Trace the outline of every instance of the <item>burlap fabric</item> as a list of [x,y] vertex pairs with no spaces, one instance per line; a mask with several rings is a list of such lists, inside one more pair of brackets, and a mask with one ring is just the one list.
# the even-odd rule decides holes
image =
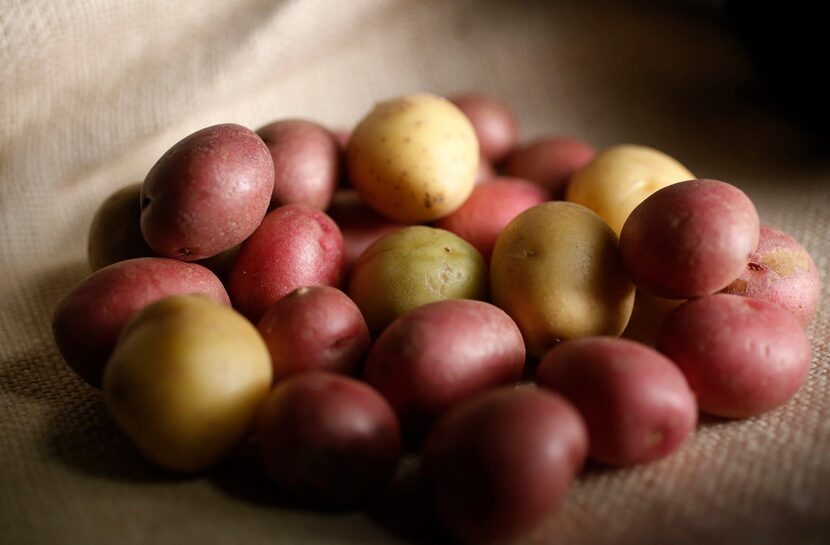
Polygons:
[[[191,478],[175,478],[147,465],[111,424],[98,394],[68,372],[51,341],[50,314],[58,299],[89,272],[85,263],[85,237],[95,207],[114,189],[141,178],[164,149],[194,129],[228,120],[254,127],[284,116],[306,116],[336,127],[349,127],[379,99],[420,89],[445,94],[477,88],[508,100],[518,112],[525,137],[548,133],[577,135],[601,147],[622,142],[650,144],[675,155],[699,176],[722,178],[744,188],[757,204],[764,222],[787,230],[811,250],[827,287],[830,268],[830,161],[758,95],[740,45],[711,12],[691,4],[657,7],[615,2],[395,1],[256,0],[172,2],[157,0],[0,1],[0,217],[0,542],[14,544],[398,543],[412,540],[381,514],[307,512],[273,502],[242,466]],[[706,421],[680,452],[661,462],[625,471],[591,470],[573,487],[562,511],[522,542],[571,544],[820,543],[830,541],[830,369],[828,289],[824,287],[824,303],[809,329],[815,354],[808,382],[793,401],[767,416],[736,422]],[[440,540],[429,532],[421,541]],[[394,505],[393,493],[383,507]]]

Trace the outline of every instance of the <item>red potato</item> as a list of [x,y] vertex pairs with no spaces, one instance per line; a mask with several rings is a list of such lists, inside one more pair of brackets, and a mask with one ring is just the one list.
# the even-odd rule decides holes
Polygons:
[[326,209],[339,182],[341,166],[341,151],[334,135],[325,128],[311,121],[293,119],[274,122],[259,129],[257,133],[263,140],[270,151],[274,166],[274,184],[271,202],[274,207],[288,204],[306,204],[321,210]]
[[550,194],[544,189],[535,184],[523,180],[511,178],[496,178],[475,186],[472,194],[460,208],[450,215],[435,222],[433,226],[450,231],[466,240],[477,249],[485,260],[489,262],[490,256],[500,233],[515,217],[525,210],[550,199]]
[[247,238],[259,225],[267,210],[274,181],[274,169],[267,147],[257,135],[245,127],[232,124],[224,124],[206,128],[189,135],[169,149],[150,170],[143,184],[141,198],[141,230],[147,243],[157,254],[186,261],[193,261],[210,257],[233,247]]
[[478,170],[477,171],[475,180],[477,184],[484,182],[496,177],[497,174],[492,164],[487,160],[482,158],[479,162]]
[[266,311],[283,296],[297,288],[315,285],[340,285],[343,264],[343,238],[336,224],[324,213],[310,206],[297,204],[283,206],[270,212],[256,231],[241,247],[229,275],[229,292],[235,308],[256,324]]
[[350,507],[364,502],[392,476],[401,452],[400,428],[394,413],[382,396],[363,383],[347,377],[321,372],[310,372],[290,377],[276,386],[262,406],[255,425],[254,434],[260,462],[266,473],[282,491],[303,502],[330,507]]
[[811,359],[810,342],[799,321],[784,308],[766,301],[729,294],[715,294],[690,301],[682,305],[669,316],[659,335],[656,347],[680,368],[697,398],[700,409],[709,414],[733,418],[744,418],[768,412],[783,404],[794,395],[806,379]]
[[372,347],[365,363],[364,378],[388,399],[406,427],[418,433],[427,428],[434,420],[453,406],[487,389],[516,381],[520,378],[525,363],[525,348],[519,329],[510,317],[500,309],[485,302],[456,299],[436,302],[421,306],[400,316],[385,329]]
[[267,346],[272,360],[274,381],[278,381],[291,373],[318,370],[350,374],[371,343],[368,327],[358,307],[340,290],[327,286],[300,287],[280,299],[264,314],[257,327]]
[[770,227],[761,226],[759,243],[742,274],[725,288],[723,292],[763,299],[782,306],[794,314],[805,326],[810,323],[817,309],[821,288],[819,275],[814,261],[805,248],[786,233]]
[[546,355],[536,373],[536,382],[564,396],[575,406],[585,420],[589,435],[590,457],[606,465],[625,466],[649,462],[666,456],[676,450],[697,424],[697,408],[694,396],[683,375],[671,361],[657,351],[636,342],[609,337],[587,337],[561,343]]
[[717,180],[698,179],[674,184],[657,191],[635,208],[623,226],[619,243],[623,263],[630,277],[638,287],[659,297],[682,299],[702,296],[721,290],[741,274],[758,243],[760,227],[757,211],[748,197],[738,188]]
[[167,258],[148,257],[122,261],[103,268],[88,277],[65,296],[55,309],[52,322],[53,335],[60,353],[72,369],[86,382],[96,387],[100,386],[104,367],[125,324],[139,311],[151,303],[171,295],[197,293],[204,294],[219,302],[229,305],[228,295],[218,278],[204,267]]
[[498,162],[508,154],[514,147],[518,139],[518,123],[512,110],[505,104],[492,98],[479,94],[467,94],[451,99],[454,104],[470,119],[479,142],[481,157],[492,162]]
[[424,451],[424,471],[430,485],[436,514],[455,536],[466,543],[488,543],[514,537],[529,532],[543,519],[554,514],[562,502],[568,487],[584,463],[588,447],[587,433],[581,417],[568,402],[556,394],[529,387],[504,388],[484,394],[456,408],[439,421],[429,438]]
[[122,188],[110,195],[100,206],[96,212],[90,227],[88,239],[88,259],[91,270],[96,271],[113,263],[139,257],[149,257],[155,255],[143,238],[140,226],[141,209],[140,205],[141,183],[137,183]]
[[564,193],[566,185],[573,174],[591,161],[596,153],[595,149],[587,143],[578,139],[559,137],[547,137],[535,141],[514,151],[505,161],[504,170],[505,175],[529,180],[543,186],[557,199],[561,198]]

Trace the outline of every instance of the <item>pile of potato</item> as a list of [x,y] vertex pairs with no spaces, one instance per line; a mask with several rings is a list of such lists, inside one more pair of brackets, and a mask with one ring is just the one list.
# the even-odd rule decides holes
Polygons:
[[174,471],[197,472],[217,463],[247,438],[254,446],[264,471],[281,493],[314,505],[349,507],[362,504],[389,481],[405,448],[422,451],[424,476],[437,518],[461,541],[480,543],[523,534],[556,508],[588,457],[608,466],[633,466],[669,455],[696,428],[698,411],[730,418],[754,416],[776,408],[793,396],[806,378],[812,352],[804,328],[815,312],[820,287],[815,264],[801,245],[781,231],[761,226],[754,205],[740,189],[718,180],[699,180],[673,158],[651,148],[623,144],[599,153],[575,138],[544,138],[519,147],[516,119],[504,104],[477,94],[446,100],[422,93],[378,104],[348,135],[302,120],[277,121],[254,132],[234,124],[209,127],[184,138],[162,156],[141,183],[118,190],[98,209],[89,234],[89,262],[95,272],[67,295],[54,312],[53,331],[60,353],[83,380],[103,390],[107,407],[120,428],[149,460]]

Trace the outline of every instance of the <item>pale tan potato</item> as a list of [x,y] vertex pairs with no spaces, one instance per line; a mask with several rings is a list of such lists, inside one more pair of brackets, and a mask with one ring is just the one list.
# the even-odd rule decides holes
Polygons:
[[378,104],[360,123],[353,132],[347,149],[347,163],[350,180],[366,202],[381,214],[402,223],[417,223],[431,221],[448,215],[461,206],[473,189],[479,164],[479,147],[475,132],[469,120],[455,105],[443,98],[426,94],[418,94],[399,98]]
[[626,220],[632,211],[646,198],[658,190],[675,183],[696,178],[693,174],[675,159],[660,151],[645,146],[633,145],[620,145],[608,149],[596,155],[594,159],[583,168],[575,173],[567,187],[565,199],[589,208],[598,214],[619,235]]
[[631,315],[635,291],[634,286],[625,275],[620,261],[616,235],[597,214],[578,204],[556,201],[541,204],[527,210],[515,218],[499,236],[491,259],[490,276],[491,296],[493,303],[505,310],[518,324],[530,354],[540,357],[560,341],[585,336],[607,335],[616,336],[623,331]]
[[682,299],[668,299],[655,296],[643,290],[637,290],[631,318],[621,336],[650,346],[654,346],[660,329],[668,316],[672,311],[686,301]]
[[105,369],[103,385],[106,405],[118,425],[148,459],[168,469],[186,472],[201,470],[217,462],[248,433],[260,403],[268,393],[272,380],[272,370],[268,350],[254,326],[236,312],[201,295],[180,295],[163,299],[145,308],[127,325]]

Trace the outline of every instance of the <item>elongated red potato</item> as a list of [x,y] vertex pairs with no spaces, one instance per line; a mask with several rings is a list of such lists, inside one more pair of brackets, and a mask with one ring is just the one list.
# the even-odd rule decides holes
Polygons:
[[504,172],[508,176],[526,179],[538,184],[545,188],[556,198],[562,198],[569,181],[574,174],[592,160],[596,153],[594,148],[582,140],[563,137],[546,137],[534,141],[515,150],[505,161]]
[[470,119],[479,142],[480,152],[483,158],[494,163],[503,159],[516,145],[519,133],[517,119],[511,109],[504,103],[487,96],[480,94],[471,93],[452,98],[451,101]]
[[694,429],[697,421],[697,408],[694,396],[679,369],[666,357],[647,346],[628,340],[606,337],[590,337],[564,342],[549,352],[542,361],[536,373],[536,382],[564,396],[577,408],[585,420],[589,435],[590,457],[607,465],[625,466],[649,462],[666,456],[675,450]]
[[530,387],[499,389],[479,396],[456,408],[442,418],[431,433],[424,451],[424,471],[428,481],[437,515],[455,537],[466,543],[490,543],[526,534],[546,517],[553,515],[561,504],[571,482],[584,463],[588,447],[585,425],[576,410],[565,400],[556,394]]

